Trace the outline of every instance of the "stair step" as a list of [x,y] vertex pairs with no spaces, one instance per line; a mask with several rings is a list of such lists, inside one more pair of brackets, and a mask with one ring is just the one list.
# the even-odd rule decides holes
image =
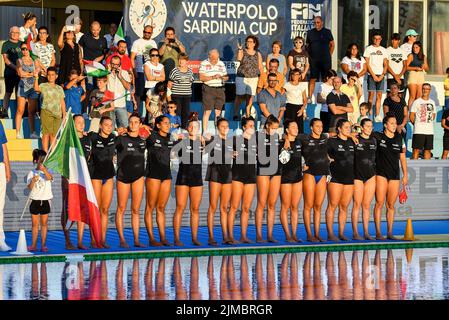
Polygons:
[[34,148],[34,146],[38,146],[38,143],[36,139],[11,139],[13,140],[8,140],[7,147],[8,147],[8,151],[12,152],[13,151],[26,151],[31,152]]
[[16,138],[16,130],[14,129],[5,129],[6,136],[8,141],[15,140]]
[[21,150],[23,151],[17,151],[9,152],[9,160],[11,161],[24,162],[28,162],[32,161],[32,152],[29,150],[25,151]]

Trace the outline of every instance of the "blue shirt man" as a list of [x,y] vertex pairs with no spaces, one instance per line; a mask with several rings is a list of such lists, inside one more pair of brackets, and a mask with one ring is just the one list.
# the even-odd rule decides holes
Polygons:
[[278,81],[277,79],[277,75],[271,72],[268,76],[268,88],[262,90],[258,95],[257,100],[260,108],[261,114],[261,126],[264,125],[267,118],[270,114],[274,115],[279,121],[282,125],[282,120],[285,110],[286,100],[286,96],[275,89]]

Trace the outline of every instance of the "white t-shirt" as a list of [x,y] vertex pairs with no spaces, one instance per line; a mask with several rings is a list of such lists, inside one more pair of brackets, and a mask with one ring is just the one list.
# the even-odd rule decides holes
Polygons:
[[373,72],[377,75],[381,75],[383,72],[383,65],[384,59],[388,59],[388,54],[386,49],[383,46],[375,47],[371,45],[366,48],[363,56],[366,58],[369,58],[369,64]]
[[283,87],[286,91],[286,103],[297,105],[302,105],[304,104],[303,97],[303,92],[305,91],[307,95],[307,82],[300,82],[296,85],[294,85],[290,82],[286,82]]
[[[391,46],[387,48],[388,58],[389,65],[395,74],[399,74],[402,70],[404,65],[404,61],[408,60],[407,59],[407,53],[403,50],[400,48],[395,49]],[[389,79],[393,79],[393,76],[389,73],[387,73],[387,78]],[[404,78],[404,74],[401,78],[402,79]]]
[[[333,91],[334,87],[331,85],[326,84],[328,83],[322,83],[320,89],[320,93],[319,93],[325,101],[329,93]],[[325,103],[323,103],[321,107],[321,112],[328,112],[328,105]]]
[[84,34],[85,33],[79,32],[76,34],[75,35],[75,42],[78,43],[81,38]]
[[28,173],[27,178],[27,184],[29,185],[35,176],[39,176],[39,178],[35,184],[30,194],[30,199],[33,200],[51,200],[53,197],[51,185],[51,181],[46,179],[45,175],[42,171],[34,169]]
[[[160,77],[164,72],[164,65],[163,65],[160,63],[159,62],[156,66],[151,63],[151,61],[147,61],[144,65],[148,66],[149,67],[151,76],[156,77]],[[146,81],[145,82],[145,88],[150,88],[150,89],[154,88],[158,81],[148,81],[145,76]]]
[[419,98],[412,103],[411,112],[414,112],[415,114],[414,134],[418,134],[433,135],[434,133],[434,124],[433,115],[436,114],[436,104],[432,99],[426,100]]
[[[207,58],[206,60],[202,61],[201,64],[199,71],[199,74],[203,74],[206,76],[213,76],[218,75],[222,76],[222,77],[227,75],[227,72],[225,64],[220,60],[214,65],[211,64]],[[222,79],[213,79],[205,82],[203,83],[211,87],[222,87],[224,84]]]
[[145,51],[149,51],[150,49],[155,48],[157,49],[157,45],[155,41],[150,39],[151,40],[146,40],[142,38],[140,38],[134,41],[132,46],[131,51],[132,52],[136,53],[135,62],[136,71],[141,73],[145,72],[143,70],[144,59],[143,55]]
[[19,29],[20,34],[19,36],[19,40],[23,42],[24,42],[26,37],[30,34],[33,34],[31,30],[31,28],[26,29],[25,27],[21,26]]
[[[115,76],[115,74],[111,73],[108,76],[107,90],[114,92],[114,99],[118,99],[114,101],[114,107],[117,108],[126,108],[126,97],[124,97],[126,91],[123,85],[118,77]],[[128,72],[124,70],[121,70],[121,75],[125,81],[130,82],[131,82],[131,80]],[[119,99],[116,98],[121,98]]]
[[[342,59],[341,64],[345,64],[348,65],[350,71],[355,71],[353,72],[359,73],[362,71],[366,61],[363,57],[359,57],[361,58],[360,60],[354,57],[353,58],[349,58],[346,56]],[[348,82],[347,78],[347,74],[343,73],[342,72],[343,79],[347,82]],[[364,77],[364,76],[363,76],[359,78],[359,80],[363,85]]]
[[112,43],[113,43],[114,38],[115,37],[110,34],[105,34],[104,37],[106,39],[107,43],[107,48],[110,48]]
[[403,43],[400,47],[405,53],[406,51],[407,56],[412,52],[412,48],[413,44],[407,43]]

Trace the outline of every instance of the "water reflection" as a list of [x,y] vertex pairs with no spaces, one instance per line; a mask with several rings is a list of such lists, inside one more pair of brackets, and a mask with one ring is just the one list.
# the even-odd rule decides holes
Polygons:
[[33,300],[39,299],[98,300],[112,299],[119,300],[163,300],[168,299],[191,300],[279,300],[387,300],[410,299],[447,299],[449,249],[409,250],[400,250],[273,254],[238,256],[145,259],[64,263],[45,263],[25,265],[0,265],[0,300],[20,299]]

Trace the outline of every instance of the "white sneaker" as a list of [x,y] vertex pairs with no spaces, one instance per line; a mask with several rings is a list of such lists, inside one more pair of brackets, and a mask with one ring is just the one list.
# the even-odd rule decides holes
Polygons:
[[12,250],[13,249],[6,244],[7,243],[3,243],[1,244],[0,245],[0,251],[3,251],[4,252]]
[[16,139],[23,139],[23,135],[19,133],[16,134]]
[[34,132],[30,135],[30,139],[39,139],[40,137]]
[[375,122],[382,122],[383,120],[381,116],[379,115],[378,114],[375,118]]

